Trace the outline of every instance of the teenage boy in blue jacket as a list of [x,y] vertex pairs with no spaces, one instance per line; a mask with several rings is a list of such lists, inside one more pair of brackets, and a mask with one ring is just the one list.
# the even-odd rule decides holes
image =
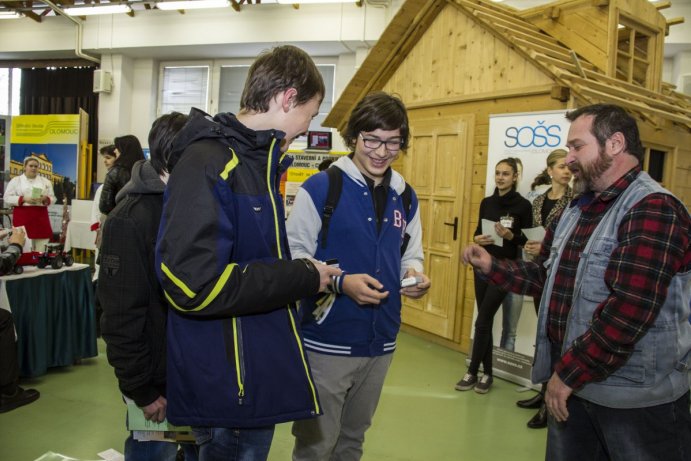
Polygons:
[[278,191],[280,177],[287,165],[283,155],[294,138],[305,132],[320,106],[326,88],[314,63],[305,52],[293,46],[281,46],[260,55],[249,70],[238,114],[222,113],[213,118],[193,109],[190,120],[176,138],[173,155],[181,155],[167,186],[157,248],[156,270],[171,309],[168,318],[168,420],[174,424],[192,426],[200,452],[200,460],[262,460],[267,458],[276,423],[317,416],[322,412],[306,358],[298,323],[296,300],[324,291],[332,276],[340,275],[341,270],[306,259],[292,261],[288,250],[283,205]]
[[[422,297],[430,287],[430,281],[423,273],[423,257],[420,220],[417,197],[412,189],[409,210],[404,198],[405,180],[389,166],[408,145],[409,131],[406,109],[400,99],[382,92],[367,95],[353,110],[343,139],[353,152],[334,163],[330,168],[339,168],[343,179],[340,197],[330,219],[326,242],[322,243],[322,216],[329,189],[329,175],[323,172],[309,178],[299,190],[287,224],[292,257],[313,257],[322,261],[337,259],[344,274],[334,279],[331,296],[306,300],[303,304],[303,335],[324,413],[319,419],[294,422],[293,433],[296,438],[292,460],[360,459],[365,432],[371,423],[392,358],[401,321],[401,294],[414,298]],[[401,289],[401,278],[420,277],[414,285]]]

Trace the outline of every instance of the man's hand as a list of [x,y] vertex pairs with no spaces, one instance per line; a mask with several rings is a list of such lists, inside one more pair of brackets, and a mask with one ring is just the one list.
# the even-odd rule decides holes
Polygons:
[[484,274],[488,274],[490,271],[492,263],[492,257],[485,249],[478,245],[472,244],[463,249],[462,257],[465,264],[470,264],[475,268],[479,270]]
[[547,409],[557,422],[563,422],[567,420],[569,415],[567,408],[567,399],[571,396],[573,389],[566,385],[555,372],[554,372],[547,385],[547,389],[544,398]]
[[312,260],[313,263],[318,272],[320,277],[320,281],[319,292],[325,292],[330,285],[332,280],[331,277],[334,276],[338,276],[342,274],[342,270],[338,268],[324,264],[316,260]]
[[539,255],[541,248],[541,242],[539,241],[532,240],[528,240],[524,246],[524,249],[527,254],[531,256],[536,257]]
[[405,274],[404,278],[416,276],[422,278],[422,282],[418,283],[415,285],[401,289],[400,293],[411,298],[416,299],[420,298],[427,293],[431,285],[429,278],[424,274],[417,271],[413,269],[408,269]]
[[167,401],[165,397],[159,396],[155,401],[148,405],[142,408],[144,415],[145,419],[159,423],[166,419],[166,415]]
[[377,305],[390,294],[388,291],[382,292],[378,290],[383,289],[383,285],[376,279],[366,274],[346,274],[343,282],[342,291],[360,305],[373,304]]
[[26,233],[23,227],[19,227],[21,228],[13,228],[12,233],[12,234],[9,239],[9,243],[11,244],[13,243],[18,244],[23,247],[25,243],[26,237]]

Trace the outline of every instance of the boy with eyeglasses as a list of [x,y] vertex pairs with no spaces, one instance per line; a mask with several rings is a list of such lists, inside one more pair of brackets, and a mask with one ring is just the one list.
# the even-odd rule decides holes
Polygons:
[[[365,431],[370,426],[396,345],[396,337],[400,327],[401,294],[414,298],[422,297],[430,287],[430,281],[423,273],[423,259],[420,218],[416,194],[411,190],[410,209],[406,210],[402,196],[406,184],[402,176],[389,166],[401,152],[408,147],[409,130],[406,109],[400,99],[382,92],[367,95],[354,109],[343,137],[352,153],[336,161],[330,168],[340,168],[343,179],[340,197],[331,217],[327,241],[322,243],[322,215],[329,187],[329,176],[324,171],[309,178],[299,191],[287,223],[289,243],[293,258],[313,257],[322,261],[336,260],[344,274],[334,278],[331,294],[306,300],[303,304],[303,333],[308,356],[324,413],[320,418],[293,423],[293,434],[296,438],[292,460],[357,459],[361,457]],[[401,289],[401,279],[417,276],[415,284]]]

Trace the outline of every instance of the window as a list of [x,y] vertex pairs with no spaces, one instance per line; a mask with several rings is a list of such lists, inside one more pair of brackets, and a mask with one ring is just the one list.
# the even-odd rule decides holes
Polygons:
[[643,168],[655,180],[666,187],[670,187],[668,178],[669,174],[669,152],[663,148],[655,147],[646,147]]
[[233,65],[229,66],[222,66],[220,72],[219,103],[218,112],[229,112],[237,114],[239,110],[241,97],[245,81],[249,71],[249,65]]
[[651,64],[657,38],[657,33],[641,24],[620,14],[619,20],[616,49],[616,78],[645,87],[649,86],[651,79]]
[[[191,107],[196,107],[212,114],[223,112],[231,112],[237,114],[240,107],[240,101],[246,78],[249,71],[251,60],[220,63],[219,62],[199,64],[189,62],[183,63],[162,63],[160,80],[159,115],[175,110],[184,113],[188,113]],[[333,106],[335,86],[335,64],[317,64],[318,69],[322,75],[325,85],[325,95],[318,114],[310,124],[309,130],[316,131],[323,130],[322,123]],[[302,136],[294,141],[292,148],[300,149],[306,145],[306,137]],[[212,68],[214,73],[209,74]]]
[[208,111],[209,65],[185,65],[179,66],[169,65],[162,65],[161,86],[159,102],[159,115],[175,111],[187,114],[193,106],[204,111]]
[[0,68],[0,115],[19,115],[19,108],[21,81],[21,69],[15,68]]
[[[236,114],[240,108],[240,101],[245,81],[249,71],[249,65],[223,65],[220,71],[219,98],[218,112],[231,112]],[[325,93],[323,101],[320,107],[320,112],[314,119],[310,125],[309,130],[314,131],[318,131],[323,130],[322,123],[330,111],[333,105],[334,93],[335,65],[329,64],[318,64],[317,67],[321,74],[325,84]]]

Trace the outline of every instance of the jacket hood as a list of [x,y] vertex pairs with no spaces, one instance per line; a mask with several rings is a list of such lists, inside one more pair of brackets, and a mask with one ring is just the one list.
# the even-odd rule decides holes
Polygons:
[[269,146],[274,139],[280,142],[286,135],[280,130],[268,130],[256,131],[248,128],[238,121],[236,115],[229,113],[221,113],[213,117],[201,110],[193,107],[189,114],[189,120],[176,136],[173,142],[170,158],[174,160],[179,159],[188,146],[198,141],[208,139],[217,139],[225,143],[232,139],[237,143],[233,148],[244,151]]
[[134,164],[129,182],[117,193],[116,200],[116,204],[129,194],[162,194],[166,186],[157,173],[149,161],[141,160]]
[[[344,155],[331,165],[339,168],[344,172],[352,179],[364,187],[368,187],[363,175],[349,156]],[[394,189],[399,196],[405,188],[405,181],[401,175],[392,168],[391,174],[390,187]]]

